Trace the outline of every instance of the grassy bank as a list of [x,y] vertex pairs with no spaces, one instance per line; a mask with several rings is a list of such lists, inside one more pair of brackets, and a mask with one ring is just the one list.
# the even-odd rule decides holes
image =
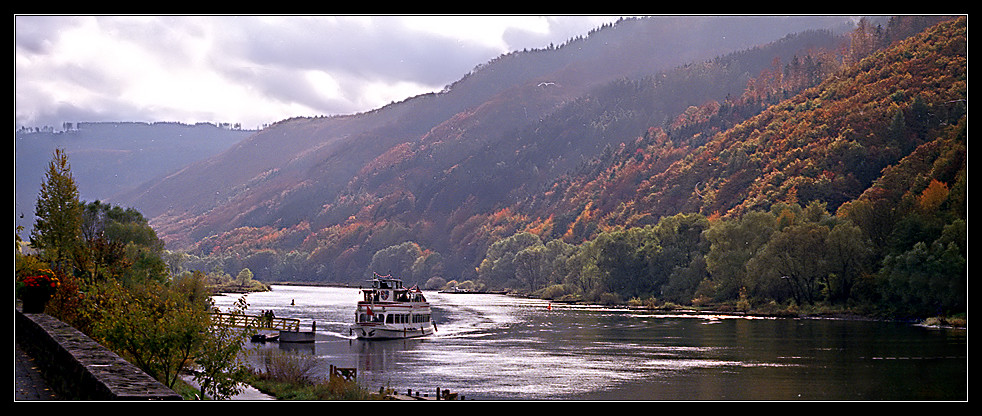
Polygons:
[[246,382],[265,394],[271,395],[279,400],[294,400],[309,401],[332,400],[358,401],[367,400],[381,400],[382,396],[364,389],[356,382],[339,379],[333,379],[317,381],[294,381],[273,379],[257,373],[249,377]]
[[625,308],[633,310],[659,311],[669,313],[689,313],[739,315],[763,317],[794,318],[811,318],[902,321],[928,326],[963,328],[967,328],[967,314],[963,313],[951,316],[940,316],[914,320],[903,320],[883,314],[866,306],[857,306],[851,307],[839,305],[817,304],[801,305],[772,302],[757,304],[752,304],[743,298],[735,302],[717,303],[694,301],[692,305],[681,305],[652,298],[633,298],[626,300],[616,294],[611,293],[600,295],[597,300],[590,301],[571,295],[556,296],[546,291],[540,291],[532,294],[508,293],[512,296],[541,299],[559,304],[584,305],[595,307]]
[[244,381],[264,393],[281,400],[301,400],[305,401],[326,400],[382,400],[383,396],[365,389],[355,381],[332,377],[325,379],[314,376],[318,366],[315,358],[307,354],[276,349],[256,350],[259,368],[254,368]]

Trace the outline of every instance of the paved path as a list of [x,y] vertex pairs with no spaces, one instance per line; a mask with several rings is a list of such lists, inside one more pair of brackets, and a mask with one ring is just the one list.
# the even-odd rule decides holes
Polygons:
[[[247,385],[242,385],[242,390],[235,396],[228,400],[277,400],[273,397],[265,394],[251,386]],[[183,381],[199,389],[198,383],[195,382],[191,376],[185,376],[187,375],[181,377]]]
[[46,400],[60,400],[57,394],[52,391],[39,372],[33,358],[29,356],[15,343],[15,401]]

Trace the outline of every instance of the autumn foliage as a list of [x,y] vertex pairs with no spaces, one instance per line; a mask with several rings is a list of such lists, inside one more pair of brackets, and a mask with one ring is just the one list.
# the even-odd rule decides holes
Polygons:
[[[803,48],[781,60],[754,50],[630,80],[622,79],[564,105],[530,125],[509,124],[519,115],[496,100],[457,115],[416,141],[401,141],[366,165],[335,199],[325,202],[317,216],[293,226],[274,224],[242,228],[200,241],[188,251],[196,256],[186,267],[220,258],[231,271],[247,264],[260,280],[358,282],[377,253],[410,241],[419,248],[416,260],[436,262],[447,278],[484,279],[489,284],[604,299],[643,297],[668,298],[676,304],[715,302],[805,304],[819,302],[872,305],[901,298],[923,272],[904,268],[901,258],[931,257],[944,272],[945,287],[958,288],[965,243],[958,232],[966,217],[967,44],[966,19],[911,17],[893,18],[885,29],[864,21],[836,47]],[[517,235],[535,236],[539,242],[516,249],[513,260],[548,262],[510,274],[495,273],[487,261],[490,248]],[[918,314],[958,310],[964,302],[954,290],[908,303],[894,314]],[[775,264],[776,259],[804,246],[826,257],[821,264]],[[596,146],[594,158],[563,152],[586,143]],[[708,92],[708,87],[740,83],[738,93]],[[551,242],[564,261],[542,255]],[[719,249],[753,245],[753,251]],[[751,61],[757,63],[752,77],[746,78]]]

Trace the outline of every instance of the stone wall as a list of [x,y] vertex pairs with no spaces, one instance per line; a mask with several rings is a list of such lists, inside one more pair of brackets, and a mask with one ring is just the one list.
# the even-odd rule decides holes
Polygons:
[[163,384],[74,328],[46,314],[27,314],[15,309],[16,342],[27,354],[35,358],[39,368],[49,385],[62,397],[73,400],[128,400],[132,401],[151,400],[182,400],[181,396]]

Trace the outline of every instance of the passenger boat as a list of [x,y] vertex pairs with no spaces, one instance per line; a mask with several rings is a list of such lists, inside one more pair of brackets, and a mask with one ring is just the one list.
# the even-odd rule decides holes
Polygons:
[[430,305],[417,287],[404,288],[401,279],[375,274],[370,288],[362,289],[363,299],[358,301],[355,316],[355,322],[349,329],[350,334],[363,339],[385,339],[419,337],[433,334],[435,330]]

